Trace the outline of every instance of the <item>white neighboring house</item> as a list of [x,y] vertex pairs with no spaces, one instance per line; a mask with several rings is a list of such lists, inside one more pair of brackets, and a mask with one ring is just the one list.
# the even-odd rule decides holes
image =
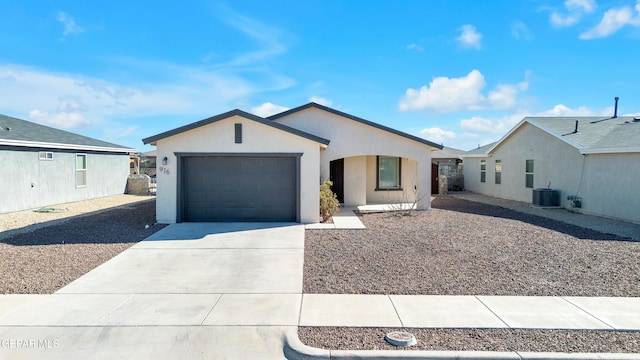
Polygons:
[[431,152],[443,147],[431,142],[316,103],[310,103],[264,119],[237,109],[144,139],[143,143],[157,146],[157,220],[162,223],[196,221],[278,221],[312,223],[319,220],[319,185],[322,181],[332,179],[334,190],[346,206],[417,201],[418,209],[430,209]]
[[0,115],[0,156],[2,167],[0,171],[0,183],[3,189],[0,193],[0,213],[4,213],[121,194],[125,192],[129,170],[129,154],[135,150],[16,118]]
[[465,184],[467,190],[491,196],[525,202],[532,202],[533,190],[548,187],[559,192],[560,205],[579,212],[640,223],[640,131],[640,117],[617,117],[526,117],[511,130],[499,141],[468,152],[463,155]]

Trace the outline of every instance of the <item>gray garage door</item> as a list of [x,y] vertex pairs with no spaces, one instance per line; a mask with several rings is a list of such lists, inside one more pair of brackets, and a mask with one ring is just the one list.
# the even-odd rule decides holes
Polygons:
[[297,157],[229,156],[190,156],[182,158],[182,220],[192,222],[227,221],[296,221],[297,215]]

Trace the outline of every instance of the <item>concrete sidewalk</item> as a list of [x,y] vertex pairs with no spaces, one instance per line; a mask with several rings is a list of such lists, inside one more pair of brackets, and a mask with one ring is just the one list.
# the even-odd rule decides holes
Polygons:
[[169,226],[110,260],[52,295],[0,295],[0,359],[112,359],[116,358],[131,359],[284,359],[284,336],[296,329],[301,301],[304,239],[304,226],[297,224],[185,224]]
[[304,294],[299,325],[304,326],[369,327],[460,328],[491,328],[623,330],[640,331],[640,298],[556,297],[482,296],[440,296],[418,295],[348,295]]

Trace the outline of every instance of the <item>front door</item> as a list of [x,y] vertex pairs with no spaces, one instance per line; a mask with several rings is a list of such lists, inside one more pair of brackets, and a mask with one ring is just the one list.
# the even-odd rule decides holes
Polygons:
[[431,193],[434,194],[438,194],[439,192],[439,173],[438,164],[436,164],[432,163],[431,174],[432,178],[431,187]]
[[337,196],[337,198],[340,203],[344,203],[344,159],[338,159],[330,162],[330,180],[333,184],[331,189]]

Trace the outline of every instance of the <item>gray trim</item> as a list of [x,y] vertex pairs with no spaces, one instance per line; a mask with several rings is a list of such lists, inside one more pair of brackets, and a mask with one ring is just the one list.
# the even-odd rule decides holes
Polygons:
[[337,110],[312,102],[268,117],[266,118],[270,120],[276,120],[280,118],[312,107],[329,112],[336,115],[341,116],[360,123],[406,138],[441,150],[443,149],[443,145],[439,145],[428,140],[403,132],[377,123]]
[[177,199],[176,204],[176,222],[179,223],[183,222],[184,216],[184,197],[182,196],[183,188],[183,166],[182,162],[185,157],[203,156],[214,157],[263,157],[267,158],[282,157],[296,157],[296,163],[296,222],[301,223],[301,158],[304,153],[230,153],[208,152],[174,152],[177,161],[176,172],[177,181],[176,196]]
[[205,119],[171,130],[149,137],[142,139],[144,144],[148,144],[191,130],[220,121],[234,116],[238,116],[290,133],[327,146],[331,141],[296,129],[291,127],[267,120],[267,119],[237,109],[224,113]]

